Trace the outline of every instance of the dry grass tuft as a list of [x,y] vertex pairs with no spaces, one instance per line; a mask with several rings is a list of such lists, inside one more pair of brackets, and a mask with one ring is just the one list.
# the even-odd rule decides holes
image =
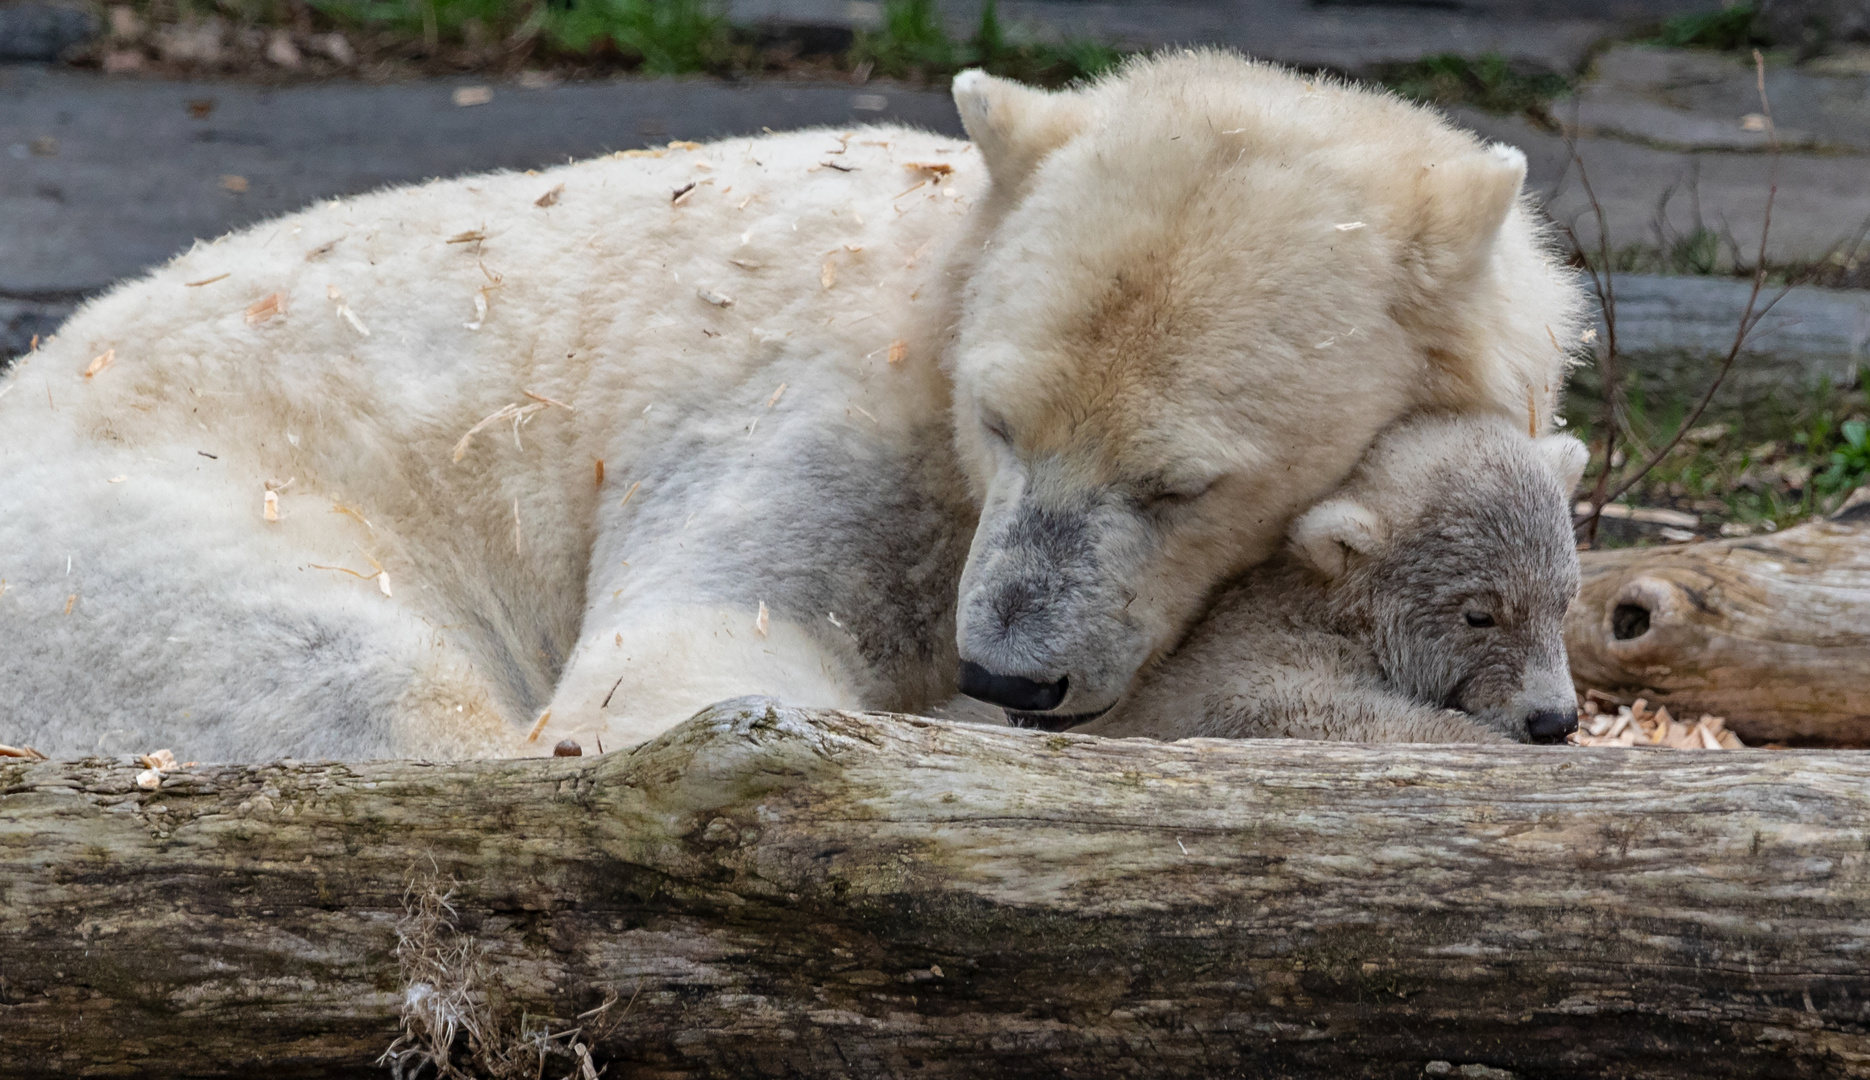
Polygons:
[[404,918],[399,922],[397,954],[404,993],[400,1035],[377,1061],[397,1080],[538,1080],[550,1075],[572,1080],[597,1080],[604,1070],[593,1065],[589,1043],[610,1033],[622,1021],[622,1014],[608,1024],[601,1023],[619,999],[612,993],[602,1004],[569,1022],[522,1013],[516,1022],[495,1007],[501,996],[488,974],[485,945],[459,929],[453,900],[460,884],[453,879],[412,872],[404,894]]

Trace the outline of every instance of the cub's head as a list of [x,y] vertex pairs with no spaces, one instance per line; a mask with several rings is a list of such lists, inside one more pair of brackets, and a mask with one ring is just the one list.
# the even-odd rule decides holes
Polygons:
[[1343,490],[1303,514],[1290,531],[1293,554],[1325,580],[1332,621],[1366,637],[1386,682],[1421,704],[1459,710],[1519,741],[1557,742],[1576,727],[1575,699],[1562,636],[1565,613],[1580,584],[1568,505],[1588,456],[1583,444],[1566,435],[1530,439],[1504,420],[1425,418],[1403,421],[1383,434]]
[[1007,708],[1016,724],[1065,728],[1109,709],[1151,657],[1174,647],[1217,585],[1276,552],[1285,522],[1339,485],[1383,425],[1413,409],[1440,408],[1549,419],[1576,289],[1547,258],[1517,199],[1525,161],[1516,149],[1485,145],[1428,112],[1387,97],[1215,53],[1185,53],[1139,63],[1085,90],[1049,94],[969,71],[954,82],[961,115],[992,176],[969,254],[960,320],[946,355],[954,380],[956,439],[982,513],[961,585],[957,624],[963,692]]

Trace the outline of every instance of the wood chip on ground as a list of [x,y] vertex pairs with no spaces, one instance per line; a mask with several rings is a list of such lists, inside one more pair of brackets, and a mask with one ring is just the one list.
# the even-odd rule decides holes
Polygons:
[[1590,691],[1580,706],[1579,729],[1569,737],[1573,745],[1599,747],[1648,747],[1687,750],[1742,749],[1746,745],[1725,726],[1725,718],[1705,713],[1692,723],[1672,717],[1666,707],[1650,708],[1647,699],[1640,698],[1625,706],[1600,692]]

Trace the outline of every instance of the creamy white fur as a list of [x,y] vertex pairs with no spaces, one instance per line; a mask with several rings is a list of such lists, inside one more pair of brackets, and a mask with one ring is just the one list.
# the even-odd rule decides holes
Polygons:
[[[189,757],[524,753],[568,736],[614,748],[647,738],[713,700],[753,691],[816,704],[913,708],[947,691],[952,675],[948,601],[937,595],[920,610],[893,610],[865,551],[882,551],[892,580],[928,574],[949,594],[973,514],[947,455],[948,387],[936,363],[948,312],[941,267],[987,177],[967,144],[900,128],[812,132],[428,184],[322,205],[204,245],[86,307],[7,379],[0,403],[0,632],[0,737],[60,752],[143,749],[156,740]],[[808,532],[829,503],[888,522],[911,547],[874,541],[874,522],[856,521],[839,549]],[[527,392],[564,403],[485,428],[452,460],[462,435],[505,405],[544,405]],[[853,633],[888,634],[845,605],[896,621],[900,642],[853,643]],[[903,195],[928,174],[909,162],[950,164],[952,176]],[[281,484],[278,522],[262,520],[267,482]],[[913,492],[869,490],[882,474],[913,479]],[[256,322],[248,307],[277,293],[284,311]],[[536,744],[520,741],[545,710],[553,714]],[[883,508],[906,498],[919,518],[905,521]],[[393,593],[340,569],[369,575],[386,569]]]
[[[1271,553],[1288,520],[1342,478],[1383,423],[1421,405],[1548,420],[1578,300],[1516,201],[1524,162],[1397,101],[1215,53],[1147,62],[1082,92],[1048,96],[975,74],[957,80],[957,98],[980,147],[902,129],[815,131],[448,181],[333,202],[204,245],[87,306],[0,386],[0,687],[0,738],[62,753],[172,745],[187,758],[541,753],[562,736],[614,748],[649,738],[713,700],[757,692],[804,704],[917,710],[952,693],[962,561],[962,642],[1009,672],[1074,676],[1071,709],[1113,698],[1149,656],[1173,645],[1216,583]],[[1023,583],[1069,616],[983,636],[969,606]],[[1016,545],[1018,512],[1078,514],[1091,577],[1070,550]],[[453,459],[463,434],[508,406],[537,410],[487,426]],[[1016,427],[997,445],[982,422],[991,407]],[[279,521],[263,520],[267,484],[278,486]]]

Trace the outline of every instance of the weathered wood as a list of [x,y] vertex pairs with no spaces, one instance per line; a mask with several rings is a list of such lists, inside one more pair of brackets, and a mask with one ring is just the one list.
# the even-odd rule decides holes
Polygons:
[[1818,745],[1870,746],[1870,501],[1857,501],[1837,516],[1773,534],[1668,547],[1584,553],[1583,585],[1567,619],[1566,642],[1575,678],[1580,686],[1646,697],[1678,716],[1710,712],[1727,717],[1727,726],[1748,741],[1789,740]]
[[94,761],[0,766],[0,1076],[358,1076],[394,1036],[401,989],[393,945],[407,875],[433,866],[459,880],[459,924],[482,940],[501,1009],[570,1016],[614,992],[632,1004],[596,1053],[622,1077],[1419,1076],[1426,1061],[1481,1062],[1530,1076],[1806,1076],[1870,1074],[1870,756],[1811,752],[1641,753],[1561,748],[1403,748],[1276,742],[1159,744],[737,704],[722,705],[630,754],[436,765],[405,762],[196,767],[139,792],[133,767]]

